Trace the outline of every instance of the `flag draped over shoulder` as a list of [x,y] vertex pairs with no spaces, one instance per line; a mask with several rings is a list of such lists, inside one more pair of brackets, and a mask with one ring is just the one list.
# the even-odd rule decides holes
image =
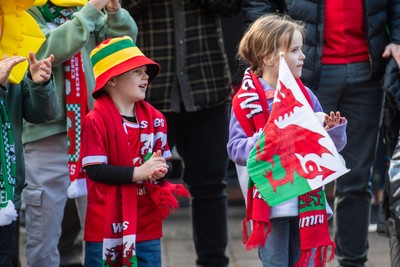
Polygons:
[[257,188],[260,194],[270,206],[274,206],[292,198],[314,190],[336,179],[349,171],[337,151],[333,142],[324,128],[319,121],[291,73],[283,57],[281,57],[279,71],[278,87],[275,93],[274,103],[267,122],[256,145],[251,151],[247,162],[247,166],[250,178]]

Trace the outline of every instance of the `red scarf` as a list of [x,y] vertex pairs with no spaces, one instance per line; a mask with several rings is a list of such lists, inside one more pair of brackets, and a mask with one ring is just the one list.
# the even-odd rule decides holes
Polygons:
[[68,190],[68,196],[72,198],[86,195],[86,186],[84,176],[79,159],[82,122],[88,112],[89,112],[87,88],[81,53],[79,52],[64,63],[65,76],[66,104],[67,126],[68,148],[68,165],[71,184]]
[[[304,208],[304,200],[310,199],[317,194],[321,196],[321,201],[325,201],[325,192],[321,189],[316,189],[299,197],[300,245],[301,252],[300,259],[296,266],[308,266],[309,261],[312,249],[316,248],[314,260],[314,266],[325,266],[326,262],[333,259],[335,244],[331,241],[329,233],[326,210],[318,211],[308,208]],[[245,72],[242,84],[240,88],[233,98],[232,103],[232,107],[235,115],[247,136],[252,136],[266,125],[269,115],[269,110],[267,100],[263,88],[255,74],[248,68]],[[270,207],[260,195],[255,185],[249,179],[249,186],[247,196],[246,217],[243,223],[243,242],[248,250],[264,245],[270,231],[271,231],[270,212]],[[313,106],[310,96],[300,79],[295,79],[311,107]],[[316,220],[316,215],[322,215],[323,221],[319,224],[303,223]],[[246,224],[251,220],[253,230],[249,238]],[[332,250],[329,259],[327,255],[329,246]]]
[[[137,188],[136,183],[125,185],[106,185],[88,180],[89,197],[91,190],[103,190],[105,201],[105,213],[103,240],[103,264],[107,263],[111,266],[137,266],[135,265],[128,265],[136,260],[135,243],[136,237],[137,215]],[[133,159],[137,157],[141,157],[141,162],[144,162],[146,157],[154,151],[161,150],[163,154],[168,148],[167,144],[159,141],[149,142],[141,142],[138,140],[137,144],[140,148],[133,151],[140,151],[140,155],[133,155],[128,142],[128,136],[123,127],[121,116],[112,100],[107,94],[103,94],[94,102],[94,110],[90,112],[87,116],[83,133],[83,140],[85,140],[86,124],[91,123],[96,125],[97,129],[104,137],[108,160],[108,164],[116,166],[134,166]],[[189,194],[182,184],[172,184],[164,180],[153,183],[146,181],[145,185],[153,201],[157,204],[159,209],[154,211],[160,213],[163,219],[168,216],[172,210],[178,207],[178,202],[173,194],[184,196],[189,196]],[[164,118],[162,114],[145,101],[140,101],[135,104],[136,115],[139,124],[142,122],[148,122],[147,127],[141,129],[141,134],[154,134],[155,139],[158,133],[166,134],[166,124],[160,124],[154,125],[157,118]],[[90,215],[94,213],[88,208],[87,220],[90,220]],[[136,166],[141,164],[138,160]]]
[[[80,151],[80,142],[82,122],[89,111],[87,86],[86,81],[83,62],[81,52],[78,53],[64,62],[65,89],[66,99],[67,139],[68,137],[68,166],[71,184],[68,189],[68,197],[73,198],[79,197],[87,194],[85,175],[82,170],[79,159]],[[57,6],[50,2],[38,8],[45,20],[50,23],[54,23],[58,27],[62,25],[66,22],[72,19],[73,13],[77,11],[77,7],[63,7]]]

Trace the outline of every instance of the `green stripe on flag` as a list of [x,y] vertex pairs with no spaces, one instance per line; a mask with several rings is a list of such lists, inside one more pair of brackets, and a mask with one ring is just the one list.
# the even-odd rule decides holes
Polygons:
[[299,195],[299,192],[307,192],[311,190],[311,188],[308,183],[308,180],[300,176],[293,170],[293,180],[288,182],[287,183],[276,187],[276,192],[267,177],[272,171],[272,180],[278,180],[283,179],[288,175],[286,170],[283,167],[281,163],[281,157],[277,154],[272,156],[273,164],[259,159],[257,161],[257,152],[265,149],[266,138],[265,137],[264,132],[262,132],[255,147],[251,150],[247,164],[248,171],[250,178],[255,185],[262,196],[270,206],[274,206]]

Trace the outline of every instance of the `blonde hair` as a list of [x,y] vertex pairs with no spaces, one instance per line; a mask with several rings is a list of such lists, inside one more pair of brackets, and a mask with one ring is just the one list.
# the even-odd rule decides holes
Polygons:
[[251,65],[253,72],[257,75],[261,75],[263,68],[263,60],[268,57],[272,59],[276,56],[278,56],[278,49],[287,52],[290,46],[294,32],[297,30],[301,33],[304,39],[304,26],[298,22],[294,21],[287,15],[283,16],[272,14],[268,14],[259,18],[251,24],[244,34],[239,44],[237,58]]

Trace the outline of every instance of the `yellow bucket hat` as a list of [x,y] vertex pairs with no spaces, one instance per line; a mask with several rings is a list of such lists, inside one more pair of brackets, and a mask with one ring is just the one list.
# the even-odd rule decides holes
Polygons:
[[[29,8],[34,4],[35,0],[8,0],[4,1],[0,1],[0,60],[2,60],[4,55],[9,56],[22,56],[27,57],[30,51],[36,53],[39,49],[45,40],[45,37],[36,22],[25,10]],[[10,83],[20,83],[23,78],[28,67],[28,61],[24,61],[13,68],[10,75],[9,80]]]
[[[63,7],[82,6],[83,6],[89,1],[87,0],[48,0],[51,2],[55,5]],[[49,1],[47,0],[35,0],[33,5],[37,6],[41,6],[47,3]]]

